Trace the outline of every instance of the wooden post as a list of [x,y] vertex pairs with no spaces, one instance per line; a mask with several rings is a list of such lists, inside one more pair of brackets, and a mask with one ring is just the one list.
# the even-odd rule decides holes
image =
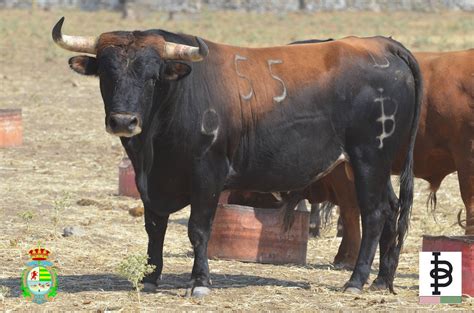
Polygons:
[[306,0],[299,0],[299,10],[306,10]]
[[120,9],[122,13],[122,18],[125,19],[136,19],[136,16],[134,8],[133,9],[134,0],[119,0],[120,8]]

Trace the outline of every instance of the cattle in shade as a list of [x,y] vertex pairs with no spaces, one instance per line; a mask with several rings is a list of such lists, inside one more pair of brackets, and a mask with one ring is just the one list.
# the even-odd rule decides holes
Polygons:
[[[219,196],[222,190],[242,190],[283,193],[287,207],[292,207],[305,197],[306,188],[340,164],[346,164],[353,172],[364,228],[358,262],[344,289],[349,292],[360,292],[366,282],[379,241],[388,248],[382,252],[378,279],[391,290],[401,248],[406,234],[413,197],[413,148],[417,130],[422,92],[422,83],[418,65],[411,53],[398,42],[384,37],[361,38],[351,37],[332,42],[252,49],[219,44],[192,36],[172,33],[162,30],[108,32],[95,37],[70,36],[62,34],[63,18],[53,28],[53,40],[64,49],[91,54],[72,57],[69,61],[70,67],[79,74],[98,76],[105,109],[105,125],[108,132],[119,137],[136,171],[136,181],[145,209],[145,226],[149,239],[148,249],[149,263],[156,266],[155,271],[144,279],[146,286],[156,286],[163,268],[163,244],[169,215],[191,204],[191,212],[188,227],[188,235],[194,250],[194,265],[192,271],[192,296],[204,296],[210,292],[210,279],[207,252],[207,246]],[[409,146],[404,159],[399,205],[393,210],[388,203],[391,194],[390,169],[397,152],[404,143]]]

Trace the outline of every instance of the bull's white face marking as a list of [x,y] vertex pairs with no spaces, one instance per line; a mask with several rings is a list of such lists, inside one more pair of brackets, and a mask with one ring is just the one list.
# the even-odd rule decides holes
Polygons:
[[114,132],[107,126],[105,131],[114,136],[121,137],[127,137],[129,138],[139,134],[142,132],[142,128],[139,126],[135,127],[135,128],[132,133],[124,132]]
[[369,54],[372,59],[374,63],[374,65],[372,66],[379,68],[388,68],[390,65],[390,63],[388,59],[386,58],[388,57],[383,56],[384,60],[385,58],[384,64],[379,64],[372,54],[369,51]]
[[201,125],[201,132],[203,135],[212,136],[213,138],[211,144],[212,146],[216,140],[218,135],[219,127],[219,118],[217,112],[213,109],[209,109],[204,112]]
[[241,61],[246,61],[248,60],[247,57],[246,57],[236,54],[234,58],[234,62],[235,70],[238,76],[239,77],[247,81],[249,86],[250,90],[248,93],[244,94],[240,94],[241,98],[244,100],[250,100],[252,97],[254,92],[253,91],[252,83],[250,79],[241,73],[238,68],[238,62]]
[[285,99],[287,95],[287,91],[286,86],[283,80],[272,72],[272,65],[277,64],[281,64],[284,62],[281,60],[275,60],[269,59],[271,60],[267,60],[267,61],[269,68],[270,74],[272,77],[274,79],[280,82],[283,88],[282,94],[278,96],[273,97],[273,100],[277,102],[281,102]]
[[[380,103],[381,111],[381,115],[376,121],[381,123],[382,125],[382,131],[381,135],[375,137],[379,140],[379,144],[378,148],[381,149],[383,148],[383,141],[384,139],[389,137],[394,133],[396,124],[395,119],[395,114],[397,113],[398,105],[395,101],[389,101],[395,104],[395,108],[393,114],[389,115],[385,115],[385,101],[388,100],[393,100],[389,97],[385,97],[382,95],[383,91],[382,87],[378,90],[381,92],[381,96],[374,99],[375,104],[376,103]],[[387,132],[385,121],[390,121],[394,124],[393,125],[390,131]]]

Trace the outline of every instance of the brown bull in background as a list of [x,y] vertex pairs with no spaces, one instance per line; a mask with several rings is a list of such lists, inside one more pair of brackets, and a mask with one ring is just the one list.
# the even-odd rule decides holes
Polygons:
[[[434,53],[415,53],[423,74],[424,87],[424,95],[419,127],[414,153],[414,172],[416,177],[421,178],[429,182],[431,192],[429,200],[436,207],[436,193],[443,179],[449,174],[457,171],[461,195],[466,211],[466,219],[465,234],[474,235],[474,48],[466,51]],[[350,171],[342,163],[329,174],[312,185],[308,195],[308,200],[313,203],[328,201],[339,206],[342,222],[344,226],[342,241],[334,261],[336,265],[347,267],[353,267],[357,259],[360,243],[359,209]],[[405,151],[400,151],[399,156],[393,164],[392,173],[399,175]]]

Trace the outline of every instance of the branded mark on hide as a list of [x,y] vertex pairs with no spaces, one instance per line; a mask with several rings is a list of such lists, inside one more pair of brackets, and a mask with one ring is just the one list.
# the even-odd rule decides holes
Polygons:
[[[381,115],[376,121],[382,123],[382,131],[381,135],[375,137],[379,140],[379,144],[378,148],[381,149],[383,148],[383,140],[389,137],[394,133],[396,125],[395,118],[395,114],[397,113],[398,105],[397,103],[393,101],[390,97],[383,97],[383,88],[380,88],[379,91],[381,94],[381,96],[374,99],[374,103],[380,103]],[[386,115],[385,110],[385,102],[388,101],[394,103],[395,107],[393,114],[389,115]],[[385,122],[390,121],[394,124],[388,133]]]
[[246,76],[241,73],[238,68],[238,62],[242,61],[246,61],[248,60],[247,57],[246,57],[236,54],[234,58],[234,62],[235,70],[238,76],[243,79],[247,81],[249,86],[250,91],[246,94],[240,94],[241,98],[244,100],[249,100],[252,98],[253,94],[253,89],[251,80]]
[[368,53],[369,55],[372,59],[374,63],[374,65],[372,66],[379,68],[388,68],[390,65],[390,63],[386,56],[383,56],[383,57],[385,60],[385,64],[379,64],[373,55],[370,52]]
[[283,80],[272,72],[272,65],[277,64],[281,64],[284,62],[281,60],[275,60],[269,59],[271,60],[267,60],[268,65],[270,73],[270,74],[272,77],[274,79],[281,83],[281,84],[283,88],[282,94],[278,96],[274,96],[273,99],[273,100],[277,102],[281,102],[285,99],[287,95],[287,91],[286,86]]

